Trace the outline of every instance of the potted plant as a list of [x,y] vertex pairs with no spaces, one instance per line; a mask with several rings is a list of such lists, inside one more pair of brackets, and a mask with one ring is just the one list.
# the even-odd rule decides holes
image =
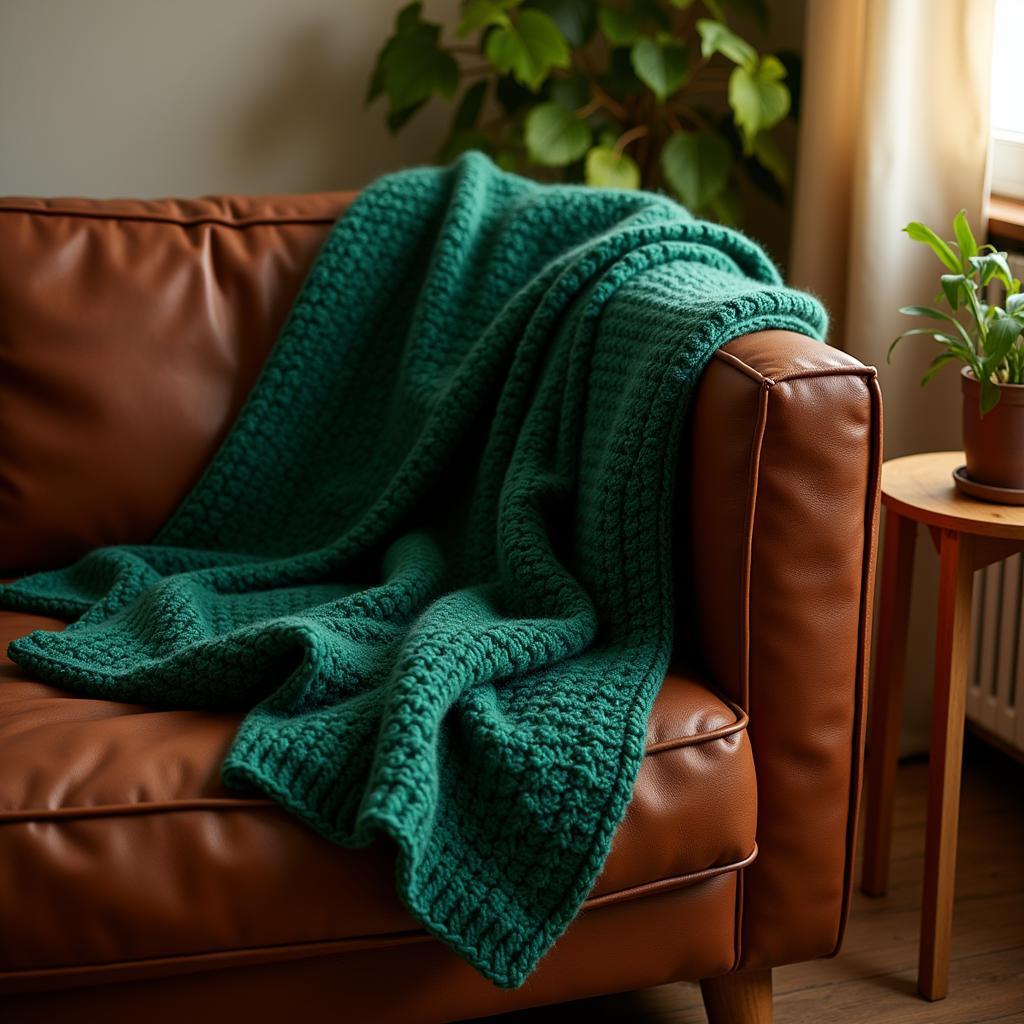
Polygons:
[[[922,378],[922,387],[947,363],[962,363],[963,439],[967,467],[954,473],[957,486],[975,496],[1024,504],[1024,296],[1019,279],[1013,277],[1005,253],[988,244],[979,247],[962,209],[952,222],[955,240],[947,242],[922,223],[912,222],[903,229],[911,239],[929,246],[945,268],[935,306],[903,306],[900,313],[937,320],[939,324],[907,330],[893,341],[888,355],[905,336],[918,335],[928,337],[941,347]],[[986,301],[991,283],[1001,286],[1003,305]]]
[[380,51],[366,100],[387,99],[387,125],[396,133],[434,96],[455,104],[450,131],[437,156],[445,164],[467,149],[482,150],[505,169],[602,187],[664,189],[676,195],[693,213],[735,225],[742,218],[742,195],[749,185],[780,201],[788,184],[789,168],[775,131],[798,104],[789,84],[800,82],[797,55],[760,53],[739,31],[734,19],[756,30],[768,21],[764,0],[464,0],[454,34],[423,18],[421,3],[416,0],[398,11],[393,32]]

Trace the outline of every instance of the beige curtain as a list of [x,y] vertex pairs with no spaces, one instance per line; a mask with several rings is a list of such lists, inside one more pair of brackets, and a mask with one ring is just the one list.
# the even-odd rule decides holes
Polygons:
[[[901,305],[930,304],[938,288],[939,264],[931,254],[900,232],[907,222],[920,219],[950,238],[953,214],[964,207],[975,230],[982,230],[987,196],[990,70],[994,0],[808,0],[803,91],[790,274],[791,283],[819,294],[833,316],[829,341],[879,369],[884,405],[887,457],[960,447],[959,376],[949,367],[922,390],[917,382],[936,348],[920,336],[906,340],[886,366],[888,343],[911,322],[896,311]],[[927,709],[930,690],[937,571],[934,558],[924,538],[919,543],[909,648],[904,750],[923,750],[927,745]]]

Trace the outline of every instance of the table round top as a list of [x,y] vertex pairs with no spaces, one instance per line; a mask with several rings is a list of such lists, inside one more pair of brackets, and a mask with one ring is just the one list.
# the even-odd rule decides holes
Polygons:
[[965,464],[963,451],[916,454],[886,461],[881,472],[882,504],[903,516],[928,525],[976,535],[1024,541],[1024,506],[1001,505],[974,499],[956,489],[952,476],[953,470]]

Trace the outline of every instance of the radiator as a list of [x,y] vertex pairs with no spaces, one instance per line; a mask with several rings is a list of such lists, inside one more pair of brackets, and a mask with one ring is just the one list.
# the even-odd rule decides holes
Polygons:
[[[1021,639],[1024,627],[1024,556],[1016,555],[978,571],[975,575],[972,614],[971,659],[968,674],[967,709],[968,719],[1024,756],[1024,643]],[[1014,252],[1009,254],[1010,271],[1015,277],[1024,278],[1024,253]],[[992,284],[989,301],[1003,302],[1002,289]]]
[[1016,555],[978,571],[975,576],[972,615],[971,658],[968,673],[967,718],[1024,755],[1024,643],[1021,639],[1024,628],[1022,620],[1024,589],[1024,557]]

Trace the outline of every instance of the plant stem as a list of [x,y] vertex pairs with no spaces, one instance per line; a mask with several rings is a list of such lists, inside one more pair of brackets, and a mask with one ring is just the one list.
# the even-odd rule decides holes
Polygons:
[[622,105],[615,100],[596,83],[596,81],[592,81],[591,86],[595,99],[600,100],[600,105],[611,112],[617,119],[623,122],[628,122],[630,119],[626,110]]
[[614,146],[614,151],[617,156],[621,156],[624,148],[632,142],[649,134],[650,128],[646,125],[638,125],[619,136]]

